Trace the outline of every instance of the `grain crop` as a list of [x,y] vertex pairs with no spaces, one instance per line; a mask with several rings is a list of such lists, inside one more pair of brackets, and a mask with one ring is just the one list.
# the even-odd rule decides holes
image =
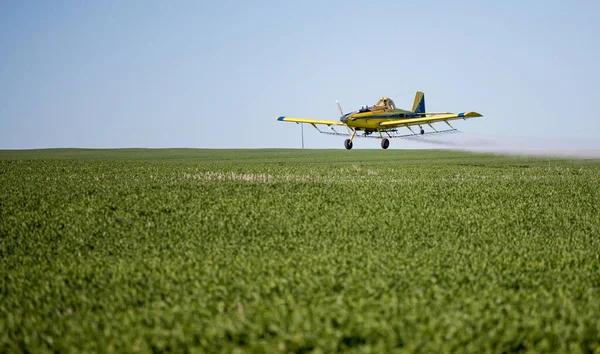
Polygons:
[[214,150],[168,149],[0,151],[0,352],[238,352],[600,352],[600,162],[595,160],[546,159],[421,150]]

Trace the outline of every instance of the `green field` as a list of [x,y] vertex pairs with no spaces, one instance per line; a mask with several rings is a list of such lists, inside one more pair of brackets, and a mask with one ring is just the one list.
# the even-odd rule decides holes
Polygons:
[[0,352],[158,352],[341,352],[600,352],[600,162],[506,157],[445,151],[357,150],[67,150],[0,151]]

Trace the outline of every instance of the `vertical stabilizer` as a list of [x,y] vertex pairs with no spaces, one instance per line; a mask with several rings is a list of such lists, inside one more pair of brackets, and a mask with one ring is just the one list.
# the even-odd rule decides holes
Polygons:
[[425,113],[425,104],[424,93],[419,91],[417,91],[415,97],[414,103],[413,104],[412,111],[416,113]]

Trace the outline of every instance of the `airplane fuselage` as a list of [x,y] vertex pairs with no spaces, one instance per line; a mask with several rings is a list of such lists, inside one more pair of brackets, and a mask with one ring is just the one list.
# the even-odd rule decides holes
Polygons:
[[350,127],[359,130],[377,131],[378,130],[386,130],[387,128],[380,126],[380,123],[391,120],[418,118],[424,116],[423,114],[417,113],[410,111],[399,109],[386,111],[384,110],[363,112],[357,111],[346,115],[341,119]]

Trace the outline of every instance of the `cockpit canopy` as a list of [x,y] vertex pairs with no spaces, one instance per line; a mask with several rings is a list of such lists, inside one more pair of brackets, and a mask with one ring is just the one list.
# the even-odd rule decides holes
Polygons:
[[384,97],[383,97],[379,99],[375,105],[375,106],[380,107],[385,107],[386,110],[391,109],[391,110],[395,109],[395,105],[392,99]]
[[383,97],[378,100],[376,104],[372,106],[362,106],[358,113],[380,111],[384,110],[386,111],[395,110],[396,108],[394,102],[389,98]]

